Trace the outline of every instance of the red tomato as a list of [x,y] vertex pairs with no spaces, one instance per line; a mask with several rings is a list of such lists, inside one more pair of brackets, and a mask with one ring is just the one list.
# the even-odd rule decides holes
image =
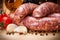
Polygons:
[[1,14],[0,13],[0,23],[2,20]]
[[8,16],[4,13],[0,15],[2,16],[1,17],[7,16],[6,17]]
[[3,17],[2,21],[4,22],[4,28],[6,28],[6,26],[12,22],[10,18],[8,17]]
[[5,13],[3,14],[1,14],[0,17],[0,23],[1,21],[4,25],[4,29],[6,29],[7,25],[13,22],[11,20]]

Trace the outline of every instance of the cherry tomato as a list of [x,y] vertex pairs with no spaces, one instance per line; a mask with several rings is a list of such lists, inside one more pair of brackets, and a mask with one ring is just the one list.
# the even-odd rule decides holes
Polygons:
[[0,15],[2,16],[0,17],[5,17],[3,16],[7,17],[8,16],[4,13]]
[[5,13],[2,14],[0,14],[0,24],[3,23],[3,28],[6,29],[7,25],[13,22],[11,20]]
[[2,19],[2,20],[4,23],[4,27],[6,30],[6,26],[11,23],[12,23],[11,19],[9,17],[5,17],[5,15]]
[[2,20],[1,14],[0,13],[0,23]]

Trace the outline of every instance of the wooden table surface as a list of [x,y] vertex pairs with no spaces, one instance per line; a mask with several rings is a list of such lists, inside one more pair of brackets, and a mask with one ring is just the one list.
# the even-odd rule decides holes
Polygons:
[[6,31],[2,31],[2,33],[0,30],[0,40],[60,40],[60,33],[55,33],[55,36],[52,35],[52,33],[49,33],[47,37],[45,34],[42,36],[41,36],[39,32],[36,36],[35,33],[31,34],[31,32],[29,35],[29,33],[25,35],[20,35],[17,33],[13,34],[15,35],[10,34],[12,35],[8,35],[7,36]]

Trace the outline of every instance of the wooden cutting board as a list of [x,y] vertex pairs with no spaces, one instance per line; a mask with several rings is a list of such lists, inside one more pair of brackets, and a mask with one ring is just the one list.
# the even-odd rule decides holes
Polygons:
[[52,33],[48,33],[48,35],[45,34],[41,36],[39,32],[36,36],[35,33],[31,34],[32,33],[28,33],[25,35],[20,35],[17,33],[13,34],[15,35],[10,34],[12,35],[7,35],[5,30],[3,31],[1,31],[0,34],[0,40],[60,40],[60,33],[55,33],[55,34],[53,37]]

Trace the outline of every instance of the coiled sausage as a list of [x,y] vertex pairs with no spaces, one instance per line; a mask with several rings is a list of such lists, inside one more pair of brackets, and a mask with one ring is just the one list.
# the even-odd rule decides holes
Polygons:
[[50,17],[40,18],[42,19],[37,19],[33,17],[27,17],[24,22],[24,24],[27,28],[31,30],[44,31],[50,31],[57,30],[58,29],[59,19],[54,18]]
[[50,2],[46,2],[44,3],[39,6],[34,10],[32,15],[35,17],[43,17],[51,13],[60,13],[60,6],[57,4]]
[[13,21],[15,24],[19,24],[20,21],[27,15],[32,13],[34,9],[38,6],[37,4],[29,3],[24,3],[26,4],[21,4],[23,5],[19,6],[19,9],[18,7],[14,13],[15,17],[14,15]]

